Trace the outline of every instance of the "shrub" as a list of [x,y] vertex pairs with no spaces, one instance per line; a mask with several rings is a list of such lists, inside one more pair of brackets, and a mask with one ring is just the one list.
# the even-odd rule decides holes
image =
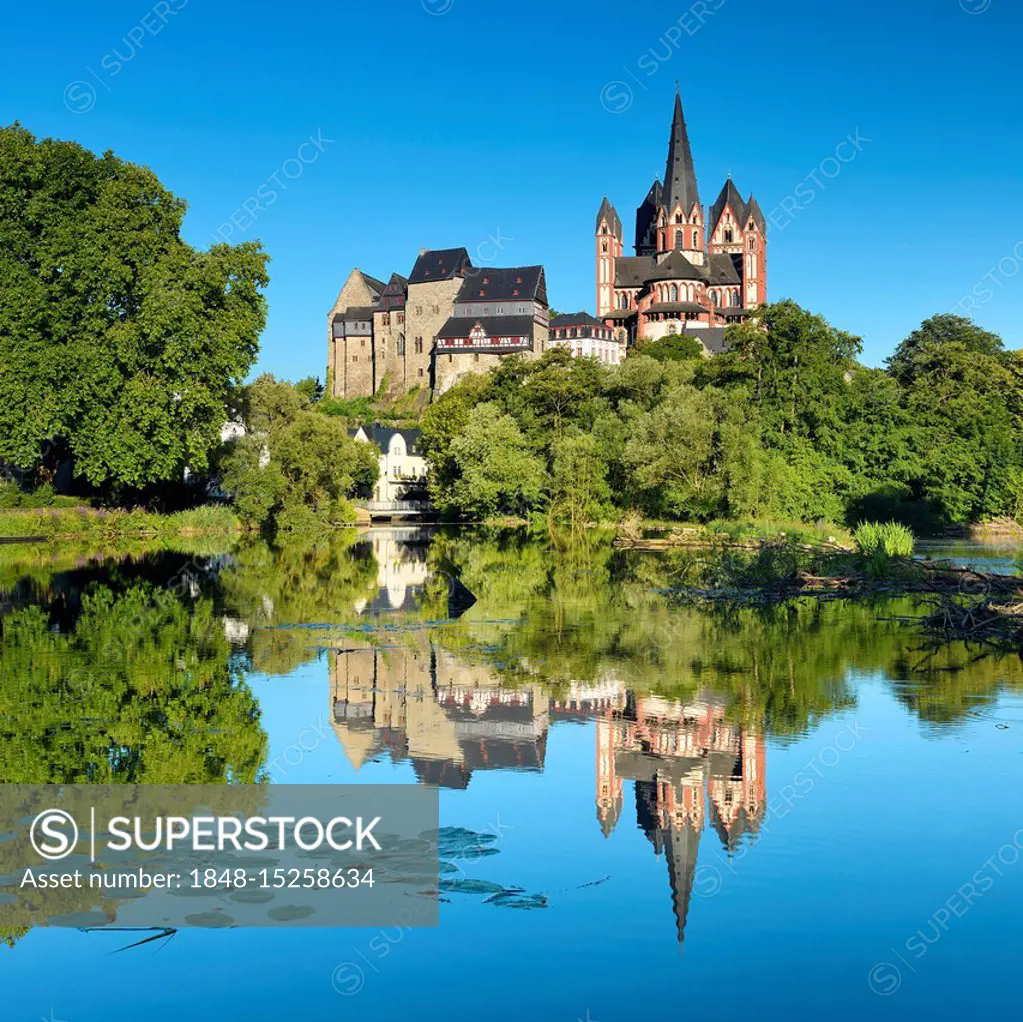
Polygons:
[[913,533],[908,527],[896,522],[879,523],[871,522],[863,522],[855,530],[854,536],[859,552],[870,558],[880,553],[889,558],[912,556],[915,546]]

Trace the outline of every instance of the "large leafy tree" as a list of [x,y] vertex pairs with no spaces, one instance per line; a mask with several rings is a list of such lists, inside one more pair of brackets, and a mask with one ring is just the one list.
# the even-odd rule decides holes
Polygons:
[[232,393],[252,366],[265,317],[266,256],[255,242],[196,251],[179,237],[186,203],[169,192],[149,169],[123,161],[109,152],[97,157],[75,143],[36,138],[16,124],[0,130],[0,459],[24,468],[72,455],[76,473],[93,485],[116,489],[179,479],[185,466],[200,472],[217,442]]
[[1018,476],[1023,463],[1023,376],[1019,354],[1006,351],[1000,338],[963,318],[946,314],[928,319],[899,346],[887,365],[902,388],[905,410],[918,429],[919,466],[911,482],[916,496],[935,502],[943,510],[946,519],[957,523],[1018,511]]

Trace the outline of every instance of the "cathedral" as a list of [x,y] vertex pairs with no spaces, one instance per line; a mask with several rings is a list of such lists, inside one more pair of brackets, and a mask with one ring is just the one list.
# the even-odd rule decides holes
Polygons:
[[692,154],[680,97],[676,94],[664,179],[656,179],[636,213],[635,255],[624,256],[624,231],[621,217],[605,195],[596,218],[597,317],[614,330],[617,339],[628,346],[674,334],[686,334],[701,341],[708,355],[724,350],[725,327],[748,316],[751,310],[766,301],[766,222],[755,196],[745,200],[729,176],[709,212],[701,204]]

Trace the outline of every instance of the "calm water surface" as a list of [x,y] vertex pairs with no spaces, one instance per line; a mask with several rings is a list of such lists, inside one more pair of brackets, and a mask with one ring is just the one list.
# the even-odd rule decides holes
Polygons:
[[[659,1018],[960,1018],[995,1012],[1016,1018],[1023,886],[1023,671],[1018,657],[982,657],[961,647],[928,653],[904,619],[915,611],[912,602],[799,604],[762,610],[688,607],[676,589],[716,569],[705,554],[624,553],[599,540],[560,549],[513,534],[378,530],[325,545],[275,551],[263,544],[185,554],[0,548],[0,782],[125,782],[416,783],[440,786],[442,824],[493,834],[496,854],[462,866],[469,877],[527,891],[527,908],[503,908],[476,894],[449,891],[434,930],[190,930],[128,951],[126,935],[36,927],[9,933],[1,953],[3,1018],[90,1022],[116,1016],[161,1019],[301,1018],[626,1020],[651,1014]],[[1009,570],[1018,552],[960,547],[926,553]]]

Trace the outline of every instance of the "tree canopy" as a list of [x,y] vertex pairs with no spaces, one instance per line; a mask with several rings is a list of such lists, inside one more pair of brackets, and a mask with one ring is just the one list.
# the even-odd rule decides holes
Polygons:
[[167,190],[151,170],[123,161],[110,152],[98,157],[75,143],[36,138],[19,125],[0,129],[0,459],[25,469],[71,456],[76,474],[93,485],[115,490],[180,479],[185,468],[202,471],[219,440],[228,401],[254,362],[266,312],[267,258],[257,244],[216,245],[203,253],[185,244],[180,235],[186,204]]
[[886,369],[870,369],[857,362],[862,342],[792,301],[762,307],[754,320],[728,328],[728,352],[711,358],[688,358],[680,336],[649,343],[614,369],[556,348],[534,362],[509,357],[486,376],[467,376],[425,413],[421,446],[431,463],[431,488],[443,510],[467,515],[548,513],[562,519],[605,520],[632,508],[652,517],[703,521],[717,517],[847,521],[897,517],[924,529],[1023,511],[1023,357],[1005,349],[1001,339],[956,316],[937,316],[921,325],[897,350]]

